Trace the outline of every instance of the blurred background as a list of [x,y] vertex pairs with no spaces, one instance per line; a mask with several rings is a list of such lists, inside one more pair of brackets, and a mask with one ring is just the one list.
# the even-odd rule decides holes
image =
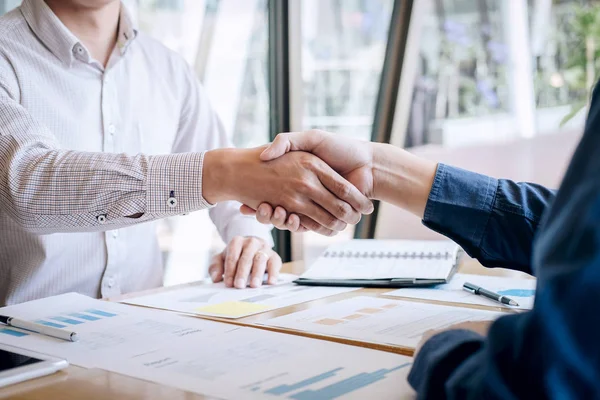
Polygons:
[[[600,52],[600,4],[595,1],[567,0],[125,0],[141,30],[183,56],[193,66],[236,146],[249,147],[267,143],[279,131],[319,128],[357,139],[389,142],[428,157],[497,176],[557,186],[583,127],[590,90],[598,75]],[[198,212],[183,218],[174,218],[162,223],[159,232],[166,267],[165,284],[170,285],[204,278],[210,256],[224,247],[206,212]],[[333,238],[275,232],[278,250],[285,259],[304,259],[310,263],[330,242],[354,237],[405,238],[431,238],[436,236],[422,227],[419,220],[391,206],[381,205],[373,216]],[[0,14],[19,5],[20,1],[0,0]]]

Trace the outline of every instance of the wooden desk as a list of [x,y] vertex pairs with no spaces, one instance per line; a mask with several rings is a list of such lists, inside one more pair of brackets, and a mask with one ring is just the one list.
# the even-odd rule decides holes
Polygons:
[[[197,400],[210,399],[208,397],[98,369],[88,369],[72,366],[63,372],[0,389],[0,399],[32,400],[36,399],[59,400],[84,399],[88,400],[105,399],[136,400],[141,399]],[[236,320],[213,318],[206,318],[221,322],[310,337],[401,354],[412,355],[412,350],[393,346],[365,343],[358,341],[256,325],[259,321],[319,306],[355,296],[376,296],[384,294],[391,289],[360,289],[360,290],[292,306]],[[485,270],[475,262],[467,259],[461,266],[459,270],[463,272],[498,275],[503,275],[503,270]],[[197,285],[198,282],[166,288],[160,288],[127,295],[108,300],[116,301],[141,295],[171,290],[185,286]],[[299,274],[303,272],[305,266],[301,261],[284,265],[283,272]],[[471,306],[475,308],[491,309],[489,307]],[[421,301],[412,298],[411,301]]]

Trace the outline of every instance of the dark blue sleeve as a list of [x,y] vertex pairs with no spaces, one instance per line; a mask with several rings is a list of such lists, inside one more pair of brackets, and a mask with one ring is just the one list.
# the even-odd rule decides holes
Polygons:
[[593,99],[584,134],[553,204],[543,217],[533,245],[532,262],[533,272],[538,276],[535,305],[532,311],[502,317],[493,323],[486,339],[466,331],[447,331],[435,336],[423,346],[416,358],[409,379],[421,399],[477,399],[481,398],[514,399],[520,398],[577,399],[600,398],[600,320],[597,315],[600,302],[600,175],[600,105],[596,89]]
[[555,191],[547,189],[539,185],[528,183],[517,183],[509,180],[493,178],[443,164],[439,164],[426,207],[423,222],[429,228],[450,238],[460,245],[469,255],[477,259],[486,267],[503,267],[531,273],[532,244],[542,215],[556,195]]

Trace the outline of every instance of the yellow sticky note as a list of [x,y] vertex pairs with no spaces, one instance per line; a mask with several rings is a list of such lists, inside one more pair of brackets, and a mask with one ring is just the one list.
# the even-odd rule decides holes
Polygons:
[[255,303],[253,303],[238,301],[230,301],[196,308],[195,311],[203,313],[208,313],[220,316],[233,318],[237,318],[271,309],[273,307]]

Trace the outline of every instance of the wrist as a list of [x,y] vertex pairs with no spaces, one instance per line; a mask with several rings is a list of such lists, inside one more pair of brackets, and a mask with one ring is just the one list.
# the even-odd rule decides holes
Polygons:
[[236,149],[217,149],[206,152],[204,156],[202,179],[202,195],[207,202],[214,204],[234,199],[233,191],[232,189],[234,186],[232,182],[233,174],[231,174],[231,165],[235,160],[235,156],[230,153]]
[[373,195],[375,199],[391,203],[405,209],[422,218],[437,169],[437,163],[416,156],[400,148],[386,144],[373,143]]

